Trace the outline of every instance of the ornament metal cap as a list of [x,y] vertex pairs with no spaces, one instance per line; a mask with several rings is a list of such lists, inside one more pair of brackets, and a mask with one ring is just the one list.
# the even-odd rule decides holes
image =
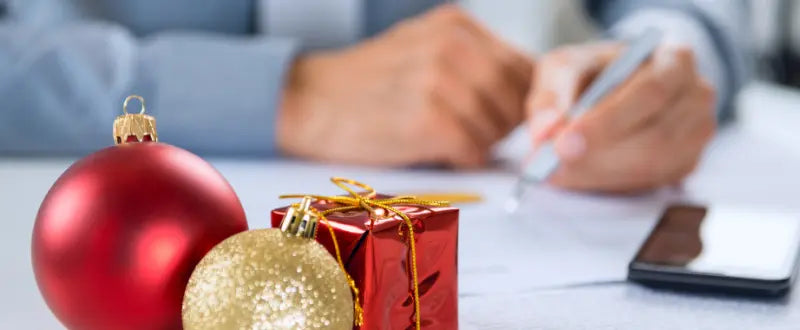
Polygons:
[[[130,95],[124,100],[123,107],[123,114],[116,118],[113,125],[113,135],[114,141],[117,145],[130,142],[158,141],[155,118],[149,115],[145,114],[145,103],[144,98],[138,95]],[[129,113],[127,109],[128,104],[131,99],[138,99],[141,105],[139,113],[135,114]]]
[[292,205],[287,209],[286,213],[281,222],[281,231],[282,231],[291,235],[305,238],[314,239],[316,234],[317,226],[320,218],[318,214],[311,209],[312,198],[306,195],[299,204]]

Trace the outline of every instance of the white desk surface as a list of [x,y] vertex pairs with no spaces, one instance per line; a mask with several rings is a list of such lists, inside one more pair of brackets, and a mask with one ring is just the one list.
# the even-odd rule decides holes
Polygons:
[[[460,326],[467,329],[800,329],[800,290],[795,290],[786,299],[760,300],[657,291],[621,281],[624,271],[608,265],[625,265],[629,258],[630,242],[642,241],[662,203],[661,196],[675,196],[674,191],[610,200],[597,196],[577,196],[549,190],[538,192],[548,198],[575,200],[576,206],[590,204],[611,216],[622,202],[640,218],[625,222],[585,221],[573,229],[583,245],[591,249],[591,260],[582,260],[574,251],[534,257],[531,274],[510,274],[497,293],[491,290],[496,277],[489,273],[481,284],[480,265],[492,263],[490,251],[509,243],[502,237],[494,237],[485,228],[493,221],[509,221],[501,210],[516,179],[511,171],[497,170],[459,173],[428,170],[396,170],[320,165],[282,160],[212,160],[213,164],[225,175],[237,191],[247,213],[251,228],[268,227],[268,211],[285,203],[275,197],[282,193],[297,192],[292,180],[303,180],[303,192],[340,193],[326,179],[331,176],[343,176],[366,181],[382,191],[400,193],[434,191],[474,191],[484,194],[484,203],[463,206],[460,221]],[[792,210],[800,210],[800,93],[759,84],[748,88],[741,99],[740,121],[722,130],[699,169],[685,184],[680,197],[694,200],[748,204]],[[0,283],[0,329],[62,329],[48,310],[37,290],[30,263],[30,235],[37,209],[48,188],[73,159],[0,159]],[[546,241],[541,226],[560,219],[541,219],[531,228],[517,230],[535,242]],[[521,212],[533,214],[553,205],[543,205],[532,199]],[[596,278],[583,275],[589,267],[610,268]],[[502,149],[501,154],[512,154],[519,149],[512,140]],[[559,284],[542,280],[562,277],[566,280]],[[570,214],[553,212],[555,218]],[[602,209],[607,204],[617,206]]]

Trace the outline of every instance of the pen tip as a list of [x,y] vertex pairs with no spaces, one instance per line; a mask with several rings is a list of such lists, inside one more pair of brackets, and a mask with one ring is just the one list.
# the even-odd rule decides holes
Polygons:
[[512,213],[516,212],[520,205],[520,202],[525,190],[525,180],[520,180],[516,185],[510,197],[507,201],[505,205],[505,209],[507,213]]

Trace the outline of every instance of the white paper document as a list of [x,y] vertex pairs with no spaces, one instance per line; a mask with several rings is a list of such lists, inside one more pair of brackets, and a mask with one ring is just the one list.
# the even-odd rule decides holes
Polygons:
[[677,199],[678,194],[668,189],[637,197],[612,197],[574,194],[543,187],[531,187],[522,202],[523,206],[511,214],[486,209],[486,216],[472,216],[469,221],[462,221],[461,225],[459,274],[460,278],[460,295],[465,296],[493,293],[516,293],[545,288],[625,280],[627,264],[657,219],[660,212],[666,204]]

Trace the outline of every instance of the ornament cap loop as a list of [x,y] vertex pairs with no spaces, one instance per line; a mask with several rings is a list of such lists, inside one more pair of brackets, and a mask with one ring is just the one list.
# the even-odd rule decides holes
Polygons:
[[310,239],[314,239],[316,235],[317,227],[320,218],[318,214],[311,209],[312,198],[309,196],[305,196],[299,204],[292,205],[288,208],[284,217],[281,223],[281,231],[282,231],[291,235]]
[[140,103],[140,109],[139,114],[144,114],[146,110],[145,103],[145,101],[143,97],[139,95],[134,94],[126,97],[123,103],[123,113],[125,114],[129,114],[127,108],[130,100],[135,99],[137,99]]
[[[154,117],[145,114],[145,102],[143,97],[138,95],[131,95],[126,97],[123,103],[123,114],[116,118],[113,125],[113,138],[116,145],[132,142],[143,142],[148,141],[157,142],[158,138],[156,128],[156,122]],[[127,109],[129,102],[133,99],[139,100],[141,105],[139,113],[135,114],[129,113]]]

